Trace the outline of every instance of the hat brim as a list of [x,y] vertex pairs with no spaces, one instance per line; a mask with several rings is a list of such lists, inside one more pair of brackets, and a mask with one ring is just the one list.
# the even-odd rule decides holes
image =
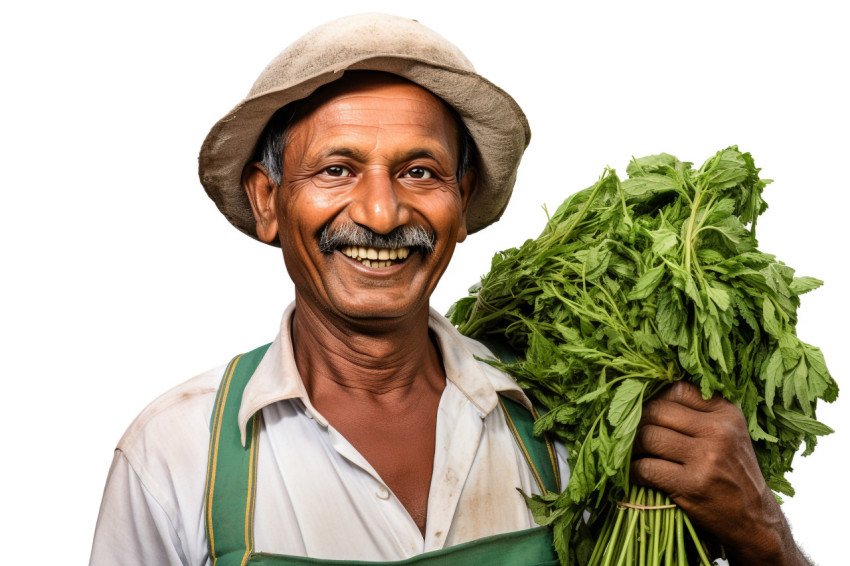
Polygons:
[[256,222],[246,193],[241,182],[243,169],[252,159],[261,133],[274,112],[291,102],[309,97],[317,88],[341,78],[346,70],[383,71],[403,77],[433,93],[454,108],[468,129],[476,145],[478,156],[478,184],[467,209],[467,232],[473,233],[498,220],[504,211],[512,192],[520,159],[530,140],[530,129],[524,114],[514,99],[498,87],[476,73],[392,54],[375,54],[336,64],[294,84],[286,84],[246,99],[235,107],[213,127],[204,142],[199,157],[199,176],[207,193],[225,217],[239,230],[257,240]]

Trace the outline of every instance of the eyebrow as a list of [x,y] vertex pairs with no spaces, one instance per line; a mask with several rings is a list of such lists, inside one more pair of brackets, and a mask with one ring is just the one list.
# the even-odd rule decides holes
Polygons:
[[[368,152],[362,151],[345,146],[332,146],[321,152],[323,158],[334,156],[347,157],[362,162],[366,161]],[[432,149],[421,148],[413,148],[400,155],[401,160],[406,161],[422,158],[434,160],[439,162],[440,160]]]

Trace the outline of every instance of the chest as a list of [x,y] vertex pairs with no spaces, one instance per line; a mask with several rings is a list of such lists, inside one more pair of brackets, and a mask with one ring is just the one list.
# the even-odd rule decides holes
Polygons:
[[[403,444],[394,434],[388,434],[386,447],[392,446],[410,464],[399,471],[416,475],[418,479],[399,482],[388,470],[381,474],[382,462],[363,453],[338,430],[326,429],[306,416],[296,402],[279,403],[264,409],[264,427],[260,436],[260,446],[255,528],[257,549],[270,552],[305,555],[333,559],[355,555],[373,560],[396,560],[499,533],[519,530],[535,526],[517,488],[536,493],[535,483],[504,421],[497,412],[484,419],[456,396],[465,399],[459,392],[447,391],[439,405],[430,449],[422,443]],[[424,530],[415,510],[424,508],[426,520]]]
[[386,422],[378,422],[370,434],[363,434],[364,427],[353,427],[348,430],[338,430],[352,446],[372,467],[390,491],[405,508],[423,536],[425,536],[428,510],[428,502],[434,464],[434,456],[436,441],[436,406],[432,418],[423,420],[415,426],[405,423],[398,427]]

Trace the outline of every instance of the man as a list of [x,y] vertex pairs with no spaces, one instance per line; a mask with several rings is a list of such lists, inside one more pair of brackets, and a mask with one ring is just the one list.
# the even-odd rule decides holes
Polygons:
[[[520,494],[561,489],[568,474],[562,447],[535,443],[521,432],[531,406],[514,382],[479,359],[492,356],[482,345],[461,336],[427,303],[458,242],[498,219],[507,203],[530,132],[524,115],[511,97],[478,75],[458,49],[416,22],[388,16],[367,15],[341,19],[318,28],[288,48],[265,69],[248,97],[213,127],[200,153],[200,174],[204,187],[231,223],[258,240],[280,246],[297,294],[272,345],[237,357],[226,367],[203,374],[164,395],[143,412],[120,441],[106,487],[91,564],[319,563],[323,560],[400,561],[426,552],[433,563],[554,563],[549,531],[535,526]],[[680,385],[649,405],[636,444],[635,478],[664,489],[743,564],[803,563],[786,525],[760,475],[740,412],[721,400],[703,401],[693,390]],[[272,293],[270,282],[251,281]],[[743,517],[736,526],[724,518]]]

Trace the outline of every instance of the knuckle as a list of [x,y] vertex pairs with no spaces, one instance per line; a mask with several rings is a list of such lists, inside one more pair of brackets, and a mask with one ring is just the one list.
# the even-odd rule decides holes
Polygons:
[[702,453],[701,460],[701,466],[699,472],[697,475],[702,482],[707,481],[707,470],[719,470],[722,465],[723,465],[724,459],[723,455],[719,451],[713,450],[707,450]]
[[651,453],[657,451],[663,444],[659,428],[654,426],[646,426],[641,429],[640,434],[640,438],[641,446],[647,451]]
[[658,474],[657,471],[658,465],[652,460],[647,458],[643,458],[633,462],[631,471],[634,476],[646,483],[653,483]]
[[680,402],[686,398],[689,393],[689,388],[687,383],[683,381],[678,381],[672,385],[669,391],[669,395],[671,400],[678,402]]

